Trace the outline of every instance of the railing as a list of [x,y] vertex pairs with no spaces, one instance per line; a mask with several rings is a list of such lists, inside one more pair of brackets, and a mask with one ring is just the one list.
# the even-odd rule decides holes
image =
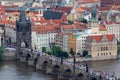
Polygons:
[[[89,69],[88,73],[87,73],[89,76],[93,76],[98,78],[99,77],[103,78],[101,79],[104,80],[118,80],[117,77],[113,76],[115,75],[108,74],[104,72],[95,70],[93,69]],[[57,57],[50,55],[45,54],[47,53],[41,53],[43,54],[39,53],[41,57],[42,56],[46,58],[51,59],[53,61],[55,61],[59,63],[60,64],[61,63],[61,59]],[[86,67],[86,66],[75,64],[75,69],[76,67],[77,71],[86,73]],[[64,59],[63,61],[63,65],[70,66],[68,67],[72,68],[74,64],[73,62],[70,62]]]

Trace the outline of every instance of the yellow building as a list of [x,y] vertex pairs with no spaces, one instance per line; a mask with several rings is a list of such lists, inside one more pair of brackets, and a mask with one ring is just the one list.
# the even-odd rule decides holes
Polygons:
[[75,34],[71,34],[69,38],[69,40],[68,45],[69,43],[68,49],[69,51],[67,52],[70,52],[72,48],[73,50],[76,54],[76,39],[74,35]]

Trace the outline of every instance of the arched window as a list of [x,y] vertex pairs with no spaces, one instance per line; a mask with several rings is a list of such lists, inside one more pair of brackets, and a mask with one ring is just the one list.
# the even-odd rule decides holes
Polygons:
[[21,43],[21,47],[26,48],[28,47],[27,43],[24,41],[22,42]]

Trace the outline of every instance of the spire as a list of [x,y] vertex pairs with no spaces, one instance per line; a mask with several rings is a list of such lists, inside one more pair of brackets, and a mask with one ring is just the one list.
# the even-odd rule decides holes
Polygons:
[[96,7],[93,6],[92,9],[92,14],[91,12],[92,20],[97,20],[97,12]]
[[25,10],[24,12],[24,10],[20,10],[20,17],[19,22],[26,22]]

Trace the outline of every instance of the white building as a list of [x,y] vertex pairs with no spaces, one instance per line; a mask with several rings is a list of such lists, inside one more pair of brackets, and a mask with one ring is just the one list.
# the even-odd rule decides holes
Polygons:
[[44,32],[38,32],[32,31],[32,48],[34,49],[38,49],[36,50],[42,51],[42,48],[45,48],[47,52],[48,51],[48,49],[49,51],[52,46],[53,44],[54,46],[55,41],[55,37],[57,33],[51,32],[47,33],[47,32],[42,33]]
[[119,41],[120,41],[120,24],[119,23],[111,22],[107,22],[106,21],[105,26],[107,30],[107,33],[110,34],[114,34],[116,39]]
[[16,33],[15,24],[5,24],[5,33],[6,43],[11,45],[12,44],[16,43]]

